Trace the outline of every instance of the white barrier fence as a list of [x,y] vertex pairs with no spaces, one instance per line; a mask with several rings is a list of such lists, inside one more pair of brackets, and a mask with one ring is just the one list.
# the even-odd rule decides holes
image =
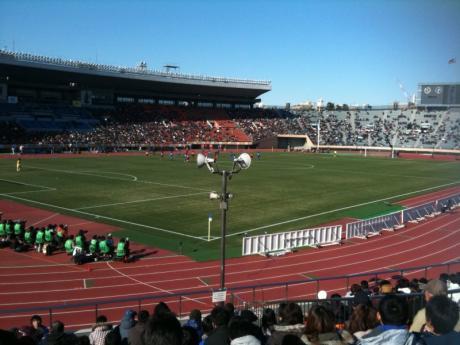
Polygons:
[[252,236],[243,238],[243,255],[264,254],[280,251],[288,251],[292,249],[307,246],[315,247],[340,243],[342,235],[342,225],[337,225],[335,226],[328,226],[317,228],[299,230],[286,232],[267,234]]
[[366,237],[378,234],[384,229],[394,229],[395,226],[400,226],[402,223],[402,211],[398,211],[387,215],[375,217],[367,220],[353,222],[346,225],[346,238],[348,239],[354,237]]
[[459,207],[460,203],[460,194],[456,194],[436,200],[386,215],[376,217],[364,220],[357,221],[346,225],[346,239],[356,237],[361,238],[365,238],[377,235],[382,231],[393,231],[404,227],[406,223],[417,223],[429,218],[435,217],[443,212]]

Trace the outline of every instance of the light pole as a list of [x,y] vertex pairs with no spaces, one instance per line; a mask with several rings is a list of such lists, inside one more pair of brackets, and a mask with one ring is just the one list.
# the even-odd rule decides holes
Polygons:
[[229,179],[235,174],[239,172],[243,169],[248,169],[251,164],[251,157],[246,153],[242,153],[238,158],[234,159],[231,171],[224,170],[220,170],[215,160],[200,153],[197,156],[197,165],[199,169],[205,165],[212,174],[218,174],[222,176],[221,187],[221,193],[211,192],[210,195],[210,199],[220,201],[219,207],[221,211],[221,253],[220,276],[220,287],[221,291],[225,289],[225,272],[226,250],[226,233],[227,219],[228,201],[232,198],[231,194],[227,192],[227,184]]

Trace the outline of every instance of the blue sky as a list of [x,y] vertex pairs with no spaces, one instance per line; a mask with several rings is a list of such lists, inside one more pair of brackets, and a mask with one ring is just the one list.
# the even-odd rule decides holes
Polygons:
[[[358,104],[367,103],[377,105],[405,100],[396,80],[401,80],[409,93],[415,92],[419,81],[460,82],[460,0],[399,0],[383,0],[261,1],[241,0],[221,1],[215,0],[123,1],[119,0],[103,1],[0,0],[0,47],[20,51],[51,56],[93,61],[111,64],[133,66],[144,59],[151,68],[159,68],[168,62],[180,65],[182,72],[221,76],[271,80],[273,90],[262,97],[264,103],[278,105],[322,98],[339,103]],[[447,60],[457,57],[457,63],[448,65]]]

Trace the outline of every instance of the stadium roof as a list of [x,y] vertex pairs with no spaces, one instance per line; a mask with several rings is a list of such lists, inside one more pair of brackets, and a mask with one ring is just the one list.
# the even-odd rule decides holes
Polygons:
[[72,81],[95,87],[105,87],[141,90],[164,95],[175,95],[179,98],[185,97],[218,101],[231,101],[254,102],[257,97],[266,92],[271,90],[271,81],[265,81],[216,77],[150,70],[144,67],[123,67],[46,57],[37,55],[0,50],[0,67],[6,73],[10,73],[23,80],[27,78],[34,82],[38,81],[51,80],[66,82]]

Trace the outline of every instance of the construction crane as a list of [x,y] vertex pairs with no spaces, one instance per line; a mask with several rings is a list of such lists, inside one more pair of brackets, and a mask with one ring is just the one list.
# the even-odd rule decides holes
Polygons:
[[405,88],[402,82],[398,79],[396,80],[398,84],[400,89],[404,96],[406,100],[408,105],[410,104],[408,103],[414,103],[415,105],[415,93],[414,93],[411,95],[409,95],[409,94]]

